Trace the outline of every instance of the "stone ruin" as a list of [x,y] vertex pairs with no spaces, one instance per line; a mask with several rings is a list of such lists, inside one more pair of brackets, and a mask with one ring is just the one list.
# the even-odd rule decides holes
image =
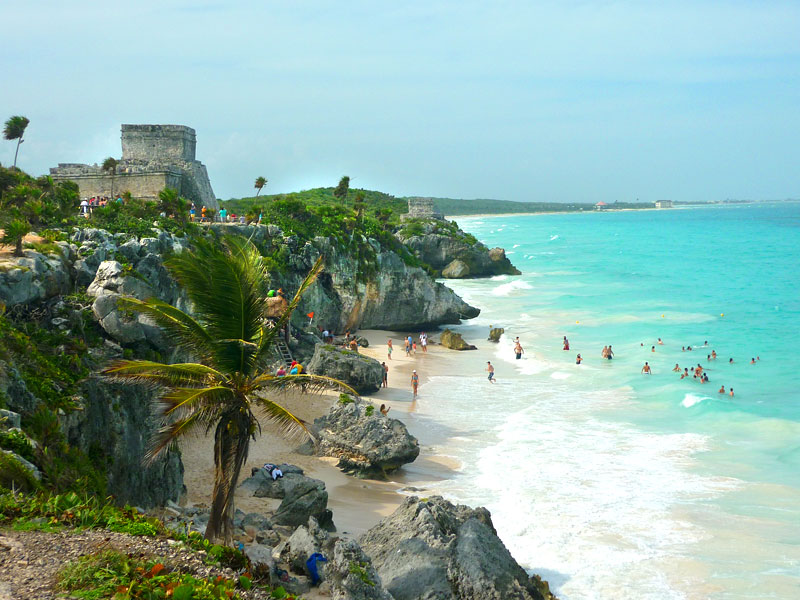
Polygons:
[[435,210],[433,198],[428,198],[416,197],[414,198],[408,198],[408,213],[402,217],[404,220],[409,219],[421,218],[422,219],[444,219],[443,215]]
[[156,200],[160,191],[167,187],[176,189],[180,195],[201,206],[217,209],[218,204],[211,185],[205,165],[196,159],[196,131],[192,128],[180,125],[144,125],[122,124],[121,129],[122,155],[113,177],[99,166],[76,163],[59,163],[58,167],[49,169],[54,180],[72,180],[78,184],[81,198],[100,197],[115,197],[128,191],[136,198]]

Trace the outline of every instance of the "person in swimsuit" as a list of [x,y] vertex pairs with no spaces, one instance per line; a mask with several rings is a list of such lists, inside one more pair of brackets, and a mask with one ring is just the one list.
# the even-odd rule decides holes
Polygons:
[[641,372],[645,374],[651,375],[651,368],[648,363],[649,362],[645,362]]
[[577,354],[576,360],[576,364],[579,365],[581,364],[583,359],[582,358],[580,354]]
[[427,353],[427,334],[423,331],[420,335],[420,342],[422,349],[423,353]]
[[613,354],[612,346],[610,345],[608,345],[606,358],[610,361],[613,357],[614,352]]
[[756,364],[755,358],[753,358],[755,357],[751,358],[751,363],[749,364]]
[[729,392],[729,396],[732,397],[734,397],[734,392],[733,388],[730,388]]
[[675,372],[680,372],[680,368],[678,363],[676,363],[676,364],[672,371]]
[[494,376],[494,372],[495,370],[493,366],[490,361],[487,361],[487,365],[488,365],[486,370],[488,373],[488,379],[491,383],[495,383]]
[[603,358],[607,358],[608,356],[608,347],[606,346],[604,346],[601,352],[601,357]]
[[716,350],[712,350],[711,356],[713,360],[716,360],[717,356],[717,355],[715,351]]
[[381,404],[379,411],[385,416],[387,416],[388,412],[390,411],[390,407],[386,407],[386,405],[385,404]]
[[569,351],[570,348],[569,343],[569,342],[566,336],[564,336],[563,339],[563,350],[565,351]]
[[410,338],[406,338],[405,341],[405,348],[406,356],[410,358],[411,346],[411,342]]
[[658,345],[663,345],[663,342],[661,338],[657,338],[659,339],[657,341]]
[[517,360],[521,359],[521,357],[524,352],[523,348],[522,347],[518,341],[515,345],[514,350],[515,355]]
[[729,360],[729,364],[733,364],[734,361],[733,358],[730,358]]
[[383,367],[384,373],[383,371],[382,382],[382,387],[387,388],[388,386],[388,367],[385,362],[382,362],[381,365]]
[[655,346],[651,346],[651,352],[655,352],[656,350],[655,351]]
[[720,394],[725,394],[725,389],[723,384],[718,392]]
[[411,377],[411,382],[413,394],[413,399],[416,400],[419,381],[419,377],[416,370],[413,370]]
[[393,347],[391,338],[389,338],[387,342],[387,352],[388,360],[392,360],[392,355]]

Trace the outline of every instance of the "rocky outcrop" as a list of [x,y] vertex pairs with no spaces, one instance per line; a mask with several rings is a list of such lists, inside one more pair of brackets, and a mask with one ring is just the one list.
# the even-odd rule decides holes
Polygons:
[[0,260],[0,303],[8,307],[42,301],[57,295],[67,294],[72,291],[72,274],[70,265],[73,252],[68,244],[60,242],[58,255],[47,255],[31,250],[24,250],[25,256],[20,258],[14,257]]
[[440,335],[440,344],[447,348],[461,351],[466,350],[475,350],[478,348],[464,341],[461,334],[453,332],[446,328]]
[[312,429],[318,443],[315,447],[317,455],[339,458],[338,466],[343,470],[359,477],[384,479],[386,474],[399,468],[403,465],[414,461],[419,454],[419,445],[417,439],[411,435],[401,421],[384,416],[371,405],[360,400],[344,396],[345,402],[341,401],[331,408],[328,414],[315,420]]
[[455,228],[456,231],[444,233],[428,233],[413,236],[403,240],[407,247],[411,249],[417,257],[447,278],[470,278],[487,277],[504,274],[519,275],[520,271],[513,266],[502,248],[488,249],[485,245]]
[[504,328],[491,328],[488,339],[490,341],[497,343],[499,342],[500,338],[504,333]]
[[338,540],[334,548],[333,559],[326,568],[326,574],[330,582],[331,597],[335,600],[394,600],[384,587],[381,577],[372,564],[371,560],[354,540]]
[[384,370],[379,361],[352,351],[325,344],[317,344],[314,355],[308,366],[309,373],[331,377],[340,380],[354,389],[360,394],[367,394],[378,391],[381,385]]
[[497,535],[488,512],[485,508],[472,509],[462,505],[454,505],[439,496],[426,499],[409,497],[395,512],[368,531],[360,540],[361,547],[370,557],[386,588],[396,600],[551,600],[547,584],[536,577],[532,578],[516,562]]
[[305,476],[299,467],[288,465],[280,465],[284,476],[275,480],[263,469],[253,469],[251,477],[242,482],[241,486],[253,490],[254,497],[282,499],[282,501],[272,518],[272,522],[279,525],[297,526],[307,523],[310,517],[314,517],[317,521],[330,529],[334,529],[332,521],[332,512],[327,509],[328,495],[324,482]]

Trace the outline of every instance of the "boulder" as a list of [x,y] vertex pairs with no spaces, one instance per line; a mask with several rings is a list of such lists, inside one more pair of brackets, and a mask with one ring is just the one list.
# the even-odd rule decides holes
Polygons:
[[[321,553],[328,559],[329,550],[333,548],[333,543],[329,535],[318,523],[314,517],[309,517],[308,526],[300,525],[288,539],[277,546],[273,551],[273,558],[278,561],[287,564],[294,573],[310,577],[306,564],[307,559],[314,553]],[[319,571],[324,581],[324,568]]]
[[462,505],[455,505],[435,495],[429,499],[409,498],[390,516],[384,519],[361,537],[360,542],[363,549],[370,557],[386,588],[396,600],[549,600],[553,598],[546,583],[535,577],[529,577],[523,568],[519,566],[497,535],[486,508],[473,509]]
[[504,328],[491,328],[489,335],[488,340],[496,343],[499,342],[500,338],[504,333]]
[[453,332],[446,328],[440,335],[440,344],[448,348],[461,351],[466,350],[475,350],[478,348],[464,341],[461,334]]
[[18,413],[4,409],[0,409],[0,425],[10,429],[13,428],[19,428],[21,425],[21,417]]
[[281,465],[284,476],[273,481],[270,475],[263,469],[253,469],[251,477],[242,482],[241,486],[253,491],[253,496],[283,499],[272,519],[274,524],[294,527],[308,523],[310,517],[314,517],[317,521],[327,527],[332,528],[332,514],[327,508],[328,494],[322,481],[305,476],[301,468],[288,465]]
[[345,402],[341,401],[332,407],[328,414],[315,420],[312,429],[317,440],[316,451],[319,455],[339,458],[338,466],[343,470],[359,477],[385,479],[386,474],[399,468],[403,465],[414,461],[419,454],[419,445],[417,439],[409,433],[402,421],[384,416],[371,405],[360,400],[351,398]]
[[442,271],[442,277],[456,279],[466,278],[470,273],[469,267],[466,263],[459,259],[455,259],[446,266]]
[[322,375],[340,380],[347,384],[360,394],[366,394],[378,391],[382,382],[383,368],[378,360],[347,350],[327,344],[316,344],[314,355],[308,366],[308,373]]
[[272,477],[265,469],[256,467],[251,470],[251,476],[243,481],[240,486],[252,492],[259,497],[265,497],[277,499],[281,499],[285,497],[285,485],[290,485],[292,478],[286,476],[293,475],[298,475],[303,476],[304,472],[301,468],[293,465],[281,464],[278,467],[284,475],[284,477],[273,480]]
[[370,560],[355,540],[347,539],[337,541],[334,547],[333,558],[326,566],[325,570],[333,600],[394,600],[384,587],[380,576]]
[[468,272],[460,276],[473,278],[500,275],[519,275],[520,271],[511,264],[502,248],[488,249],[485,245],[459,230],[455,224],[446,222],[437,224],[435,230],[442,225],[449,231],[428,231],[422,235],[417,235],[401,240],[419,259],[434,269],[442,271],[442,276],[450,277],[443,272],[457,260],[468,268]]

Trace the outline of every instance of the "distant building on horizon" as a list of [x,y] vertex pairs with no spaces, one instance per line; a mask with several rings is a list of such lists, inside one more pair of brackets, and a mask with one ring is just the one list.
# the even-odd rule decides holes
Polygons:
[[444,219],[443,215],[435,210],[434,202],[432,198],[413,197],[407,199],[408,205],[408,213],[403,216],[403,220],[416,218],[427,219]]
[[595,210],[604,210],[608,209],[608,204],[602,201],[601,201],[595,204]]
[[72,180],[78,184],[81,198],[118,196],[128,191],[136,198],[152,200],[157,199],[159,192],[168,187],[177,190],[180,195],[201,206],[217,209],[218,204],[211,185],[205,165],[196,159],[196,131],[192,128],[181,125],[122,124],[121,130],[122,157],[118,163],[113,177],[96,164],[61,163],[49,171],[54,180]]
[[655,204],[655,208],[659,209],[672,208],[674,207],[674,204],[672,200],[658,200],[653,204]]

